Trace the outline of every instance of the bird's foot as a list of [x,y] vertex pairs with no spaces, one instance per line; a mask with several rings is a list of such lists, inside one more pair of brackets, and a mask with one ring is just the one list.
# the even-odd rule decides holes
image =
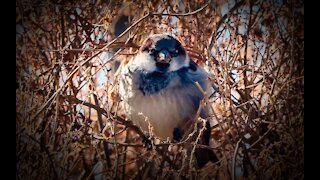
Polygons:
[[153,143],[151,138],[149,137],[144,137],[142,141],[143,145],[143,147],[147,149],[147,150],[151,150],[153,147]]

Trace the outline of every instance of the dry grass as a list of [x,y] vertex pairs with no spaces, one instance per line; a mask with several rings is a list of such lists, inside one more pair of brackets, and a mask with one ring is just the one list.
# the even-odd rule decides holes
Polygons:
[[[151,1],[124,2],[116,1],[33,1],[17,0],[16,7],[16,135],[17,179],[168,179],[304,179],[304,8],[304,4],[302,0],[288,1],[280,5],[278,1],[246,1],[228,2],[221,0],[208,2],[201,0],[191,2],[183,0],[178,3],[174,0],[165,2]],[[205,65],[211,74],[211,78],[219,88],[218,94],[208,99],[206,103],[211,103],[214,114],[208,120],[218,122],[211,131],[212,147],[202,146],[214,150],[219,157],[221,163],[211,164],[201,169],[196,169],[187,148],[194,145],[186,142],[175,144],[165,143],[156,145],[154,150],[148,151],[142,146],[141,137],[145,134],[123,118],[117,94],[117,79],[112,68],[115,61],[125,62],[136,53],[137,49],[146,36],[152,33],[159,33],[172,31],[185,46],[192,58],[199,64]],[[118,37],[113,36],[115,24],[122,14],[129,17],[129,27]]]

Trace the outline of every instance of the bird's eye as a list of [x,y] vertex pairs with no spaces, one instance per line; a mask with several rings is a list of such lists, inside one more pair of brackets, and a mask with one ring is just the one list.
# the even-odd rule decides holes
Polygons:
[[149,49],[149,54],[154,55],[155,55],[156,51],[155,49]]
[[177,57],[179,55],[179,51],[177,49],[173,51],[172,54],[173,57]]

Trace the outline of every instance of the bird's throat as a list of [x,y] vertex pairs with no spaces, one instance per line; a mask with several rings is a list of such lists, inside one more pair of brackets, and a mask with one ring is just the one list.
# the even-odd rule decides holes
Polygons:
[[139,90],[145,95],[149,95],[153,94],[158,93],[162,90],[167,87],[170,81],[170,73],[165,73],[161,71],[154,71],[156,72],[148,73],[146,74],[142,73],[139,78],[140,78],[139,82]]
[[170,64],[168,63],[164,63],[158,62],[157,61],[156,66],[158,70],[158,71],[163,72],[167,72],[169,68]]

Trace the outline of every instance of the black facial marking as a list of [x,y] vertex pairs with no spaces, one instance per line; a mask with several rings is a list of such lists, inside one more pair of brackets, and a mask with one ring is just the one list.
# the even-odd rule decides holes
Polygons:
[[161,63],[157,62],[156,65],[157,69],[161,72],[166,72],[168,69],[170,65],[171,64],[165,63]]
[[154,49],[149,49],[148,53],[153,56],[154,56],[159,52]]
[[157,41],[155,44],[156,49],[159,50],[165,49],[169,51],[173,57],[177,57],[179,55],[185,55],[185,51],[182,47],[181,43],[177,40],[171,36],[167,36],[170,38],[163,38]]

